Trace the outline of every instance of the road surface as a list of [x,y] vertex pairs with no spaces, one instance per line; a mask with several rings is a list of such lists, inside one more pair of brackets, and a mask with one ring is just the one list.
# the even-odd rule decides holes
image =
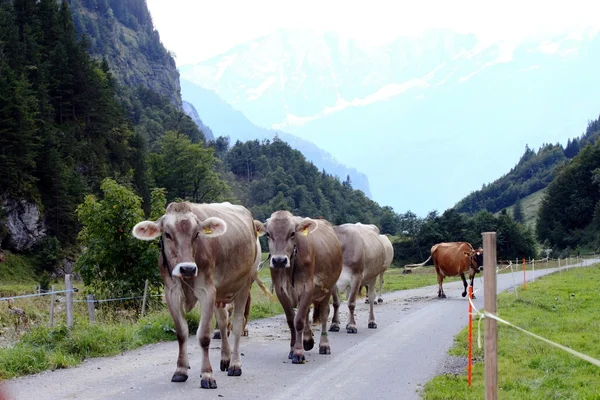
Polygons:
[[[453,343],[453,337],[468,323],[467,300],[461,297],[462,281],[444,284],[447,299],[437,299],[437,285],[384,294],[384,303],[375,307],[378,329],[367,329],[368,305],[361,301],[356,305],[358,334],[349,334],[343,329],[336,333],[329,333],[332,355],[318,355],[318,342],[314,349],[306,353],[307,364],[294,366],[287,358],[289,350],[289,333],[284,317],[280,316],[249,322],[249,337],[242,337],[243,373],[241,377],[231,377],[219,370],[220,340],[211,341],[210,357],[218,387],[214,390],[200,389],[200,370],[201,354],[195,335],[187,342],[191,367],[188,382],[171,384],[170,380],[176,366],[177,341],[149,345],[114,357],[91,359],[74,368],[45,372],[8,381],[9,398],[22,400],[63,399],[126,399],[130,400],[171,399],[314,399],[341,398],[345,400],[373,398],[380,400],[389,399],[420,399],[418,391],[431,378],[444,371],[455,360],[446,354]],[[497,281],[499,292],[513,287],[513,277],[509,274],[500,274]],[[478,309],[483,307],[482,278],[475,279],[475,290],[481,288],[474,303]],[[347,305],[343,303],[340,309],[342,329],[346,322]],[[536,278],[557,269],[535,271]],[[522,271],[515,274],[516,284],[522,284]],[[314,330],[315,340],[319,338],[319,330]],[[585,265],[591,264],[593,260],[585,260]],[[533,278],[529,270],[526,279]]]

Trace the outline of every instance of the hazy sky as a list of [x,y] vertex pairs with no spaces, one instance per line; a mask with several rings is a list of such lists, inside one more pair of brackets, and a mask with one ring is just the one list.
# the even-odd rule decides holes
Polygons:
[[269,33],[277,29],[297,27],[336,31],[354,38],[370,42],[385,42],[401,35],[415,35],[428,28],[449,28],[459,32],[473,32],[483,41],[503,40],[518,41],[528,38],[576,29],[583,26],[600,26],[600,2],[591,0],[508,0],[491,2],[484,0],[416,0],[412,1],[390,0],[351,1],[345,0],[306,0],[295,2],[280,0],[147,0],[155,26],[159,31],[163,44],[176,54],[177,65],[181,65],[198,62],[226,51],[235,45]]

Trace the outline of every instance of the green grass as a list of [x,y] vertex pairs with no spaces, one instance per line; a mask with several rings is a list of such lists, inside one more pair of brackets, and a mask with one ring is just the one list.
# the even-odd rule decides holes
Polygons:
[[[573,269],[541,278],[527,284],[527,291],[519,290],[519,300],[514,294],[503,293],[498,296],[498,315],[517,326],[595,358],[600,359],[600,342],[597,337],[600,330],[600,265],[590,267]],[[600,368],[508,326],[498,323],[498,399],[600,399]],[[478,348],[475,340],[474,347],[474,359],[479,360],[473,367],[472,387],[468,388],[466,374],[437,376],[425,385],[422,397],[427,400],[442,399],[484,399],[483,350]],[[448,354],[467,357],[467,327],[455,337],[455,343]],[[477,324],[474,323],[474,338],[477,338]]]
[[4,254],[6,258],[5,262],[0,262],[0,282],[4,283],[9,282],[22,285],[28,284],[29,288],[37,284],[37,278],[32,265],[28,257],[21,255],[16,255],[4,250],[3,254]]

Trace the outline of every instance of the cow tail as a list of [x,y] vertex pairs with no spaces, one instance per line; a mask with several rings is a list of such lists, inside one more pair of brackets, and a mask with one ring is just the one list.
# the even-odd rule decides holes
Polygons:
[[263,282],[262,282],[258,276],[257,275],[255,280],[256,282],[264,293],[269,297],[269,299],[273,300],[274,298],[271,292],[265,287]]
[[427,260],[422,263],[418,264],[410,264],[404,265],[404,268],[407,269],[415,269],[423,267],[428,262],[429,262],[432,257],[431,254],[430,256]]

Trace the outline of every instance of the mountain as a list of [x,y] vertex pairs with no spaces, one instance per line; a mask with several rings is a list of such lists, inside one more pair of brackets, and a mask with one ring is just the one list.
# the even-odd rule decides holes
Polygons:
[[183,101],[183,109],[186,114],[192,119],[197,126],[202,132],[207,140],[215,140],[214,136],[210,128],[204,125],[198,114],[198,113],[194,106],[190,103],[186,101]]
[[352,187],[362,191],[371,199],[371,193],[367,176],[354,169],[341,164],[329,153],[316,146],[312,143],[297,136],[283,132],[259,127],[250,122],[243,113],[235,110],[213,91],[205,89],[181,78],[181,85],[182,97],[196,108],[200,110],[199,114],[203,116],[203,121],[210,126],[214,136],[229,136],[232,144],[239,140],[243,142],[256,139],[262,140],[266,139],[271,140],[276,136],[304,154],[307,159],[315,164],[319,169],[323,169],[328,173],[344,180],[350,175]]
[[144,0],[67,0],[73,16],[73,21],[78,32],[85,34],[89,43],[91,53],[106,58],[113,74],[121,85],[136,88],[139,84],[150,89],[159,95],[166,96],[178,109],[182,108],[179,83],[179,77],[174,58],[161,43],[158,31],[154,29],[150,13]]
[[271,35],[253,40],[235,47],[223,54],[197,64],[179,67],[182,77],[215,92],[257,125],[285,130],[330,151],[342,163],[349,163],[369,176],[373,196],[378,202],[391,205],[396,209],[410,209],[423,216],[428,210],[449,208],[470,192],[495,179],[500,171],[508,171],[518,160],[517,148],[560,142],[577,130],[600,108],[600,79],[595,69],[600,59],[600,39],[594,31],[585,30],[537,42],[509,43],[482,43],[474,36],[443,30],[428,31],[418,38],[401,38],[384,45],[374,46],[333,34],[318,34],[300,30],[280,30]]

